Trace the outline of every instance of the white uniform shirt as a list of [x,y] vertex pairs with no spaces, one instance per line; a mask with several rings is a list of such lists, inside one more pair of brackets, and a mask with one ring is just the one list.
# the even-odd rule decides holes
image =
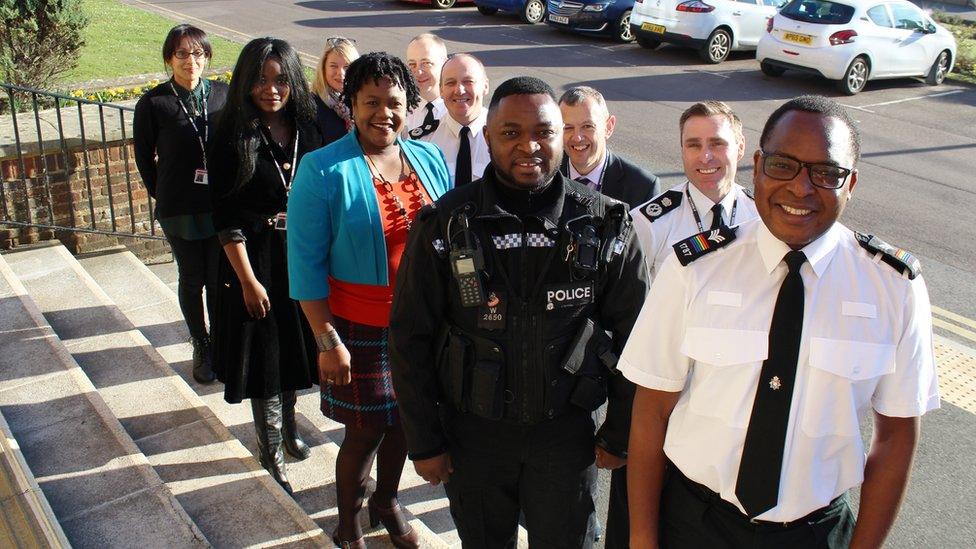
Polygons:
[[[438,146],[443,151],[453,187],[457,156],[459,147],[461,125],[448,114],[442,118],[438,127],[434,132],[423,137],[419,140],[430,142]],[[472,176],[471,180],[474,181],[482,177],[485,168],[491,160],[483,131],[487,117],[487,111],[483,110],[480,116],[468,126],[470,128],[469,141],[471,153]]]
[[[915,417],[940,406],[934,360],[930,303],[922,277],[911,280],[860,246],[851,231],[837,222],[826,234],[803,249],[809,261],[801,267],[805,305],[796,379],[786,437],[778,505],[756,518],[780,523],[802,518],[863,481],[865,450],[859,429],[859,415],[870,407],[888,417]],[[668,258],[660,269],[617,366],[629,380],[647,388],[682,393],[670,417],[663,450],[687,477],[707,487],[743,510],[735,494],[736,479],[763,361],[767,358],[769,329],[778,292],[788,270],[782,259],[790,248],[771,234],[760,219],[740,225],[735,241],[682,267],[675,256]]]
[[569,177],[572,179],[577,180],[582,177],[586,177],[589,181],[587,187],[598,192],[601,190],[602,184],[602,177],[607,164],[608,152],[605,152],[604,156],[601,160],[591,172],[584,175],[579,173],[573,165],[571,161],[568,162],[569,166]]
[[[407,115],[406,122],[404,126],[404,137],[409,138],[409,131],[421,126],[426,118],[427,114],[427,101],[421,100],[421,102],[415,110]],[[439,97],[433,101],[433,112],[435,120],[441,120],[447,112],[446,107],[442,98]]]
[[[666,258],[674,253],[672,246],[677,242],[696,234],[711,226],[713,215],[710,209],[716,204],[693,185],[685,182],[668,190],[681,192],[682,201],[680,206],[656,218],[651,222],[645,211],[650,201],[634,208],[631,212],[634,227],[645,258],[645,264],[651,277],[654,277]],[[720,201],[723,207],[723,219],[727,225],[739,224],[759,217],[753,199],[746,195],[743,188],[738,183],[733,183],[731,191]],[[703,228],[699,228],[688,200],[688,193],[694,201]],[[733,203],[736,207],[734,219],[731,218]]]

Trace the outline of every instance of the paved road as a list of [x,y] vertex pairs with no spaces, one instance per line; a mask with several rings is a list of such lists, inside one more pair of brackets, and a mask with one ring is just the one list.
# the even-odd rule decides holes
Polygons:
[[[867,91],[850,98],[837,96],[831,84],[808,76],[789,74],[782,78],[764,77],[750,54],[733,54],[731,60],[719,66],[702,65],[693,51],[669,47],[650,52],[634,46],[560,33],[543,25],[528,27],[510,15],[482,16],[472,8],[438,11],[393,1],[183,0],[124,0],[176,19],[202,23],[207,30],[239,41],[258,35],[273,35],[290,40],[313,64],[327,36],[340,34],[356,39],[361,50],[384,50],[401,55],[410,37],[431,30],[447,40],[451,51],[467,51],[484,60],[493,83],[518,74],[538,75],[558,89],[585,82],[603,91],[619,121],[612,147],[662,176],[669,185],[682,180],[676,128],[680,112],[693,100],[718,99],[731,103],[744,120],[749,151],[755,149],[765,117],[787,98],[810,92],[834,96],[853,109],[864,135],[860,182],[844,220],[849,227],[873,233],[920,256],[934,305],[953,313],[976,319],[976,214],[976,88],[952,84],[934,88],[912,80],[869,83]],[[893,547],[976,547],[976,467],[976,416],[949,402],[923,420],[924,437],[909,498],[891,541]],[[752,168],[743,166],[740,181],[749,184]],[[974,345],[974,341],[946,332],[958,341]],[[220,65],[230,65],[234,60],[215,60]]]

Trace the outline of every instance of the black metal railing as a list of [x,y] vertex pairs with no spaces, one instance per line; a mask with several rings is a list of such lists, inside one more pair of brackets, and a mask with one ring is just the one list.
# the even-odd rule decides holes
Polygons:
[[4,167],[0,184],[0,225],[43,230],[65,231],[161,240],[153,214],[153,200],[143,188],[130,155],[132,107],[112,104],[4,83],[0,83],[0,108],[6,107],[6,114],[0,116],[0,162]]

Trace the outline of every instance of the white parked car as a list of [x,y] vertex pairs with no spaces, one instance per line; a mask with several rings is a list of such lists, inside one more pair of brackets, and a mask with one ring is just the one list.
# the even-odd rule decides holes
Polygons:
[[842,92],[852,95],[861,91],[868,80],[905,77],[924,77],[931,86],[941,84],[952,68],[956,55],[956,42],[950,31],[937,24],[919,8],[906,0],[791,0],[771,21],[759,44],[757,55],[763,74],[780,77],[786,69],[818,74],[835,81]]
[[703,60],[710,63],[720,63],[726,59],[730,51],[755,49],[766,28],[767,22],[787,0],[636,0],[630,22],[632,32],[641,46],[652,50],[664,42],[691,46],[697,48]]

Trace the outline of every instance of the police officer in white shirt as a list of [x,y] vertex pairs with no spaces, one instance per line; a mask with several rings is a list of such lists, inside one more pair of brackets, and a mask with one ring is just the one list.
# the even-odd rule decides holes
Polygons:
[[437,126],[438,122],[447,111],[443,100],[440,96],[439,81],[442,67],[447,58],[447,51],[445,42],[439,37],[430,33],[423,33],[413,38],[407,46],[407,66],[413,75],[419,89],[422,101],[418,107],[407,115],[405,130],[409,136],[412,130],[418,135],[432,132]]
[[431,133],[413,137],[437,145],[443,152],[454,187],[462,186],[482,177],[485,168],[491,160],[484,132],[487,115],[483,102],[490,86],[484,66],[478,59],[468,54],[454,54],[443,66],[440,79],[440,91],[448,113]]
[[[859,135],[851,115],[831,99],[809,95],[786,102],[769,117],[754,157],[755,199],[761,219],[680,241],[660,270],[617,367],[638,386],[629,446],[631,547],[667,547],[881,547],[899,511],[919,435],[919,416],[940,406],[933,351],[930,303],[916,258],[873,237],[855,233],[837,222],[858,181]],[[859,413],[873,408],[874,434],[866,457],[859,429]],[[860,511],[855,524],[846,493],[861,485]]]
[[[716,229],[721,225],[735,225],[757,217],[754,201],[735,180],[738,162],[743,158],[745,147],[741,121],[727,104],[717,101],[705,101],[691,106],[682,113],[679,123],[683,167],[688,181],[677,186],[638,206],[631,212],[635,229],[645,255],[645,261],[652,278],[671,252],[671,246],[678,241],[708,229]],[[720,207],[720,215],[715,215]]]

